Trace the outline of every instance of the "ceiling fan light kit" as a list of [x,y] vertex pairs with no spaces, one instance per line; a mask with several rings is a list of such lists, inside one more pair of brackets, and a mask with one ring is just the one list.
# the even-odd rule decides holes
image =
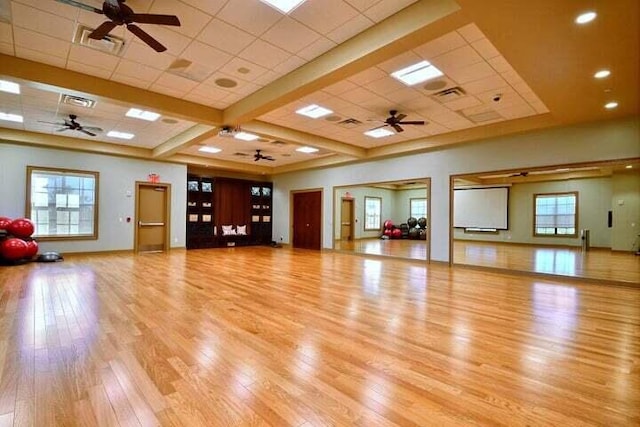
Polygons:
[[56,0],[56,1],[98,14],[105,15],[109,20],[104,22],[93,31],[88,37],[95,40],[101,40],[108,36],[109,32],[113,30],[116,26],[125,25],[128,30],[153,49],[158,52],[162,52],[168,49],[136,24],[151,24],[173,26],[181,26],[180,22],[177,16],[171,15],[136,13],[129,7],[124,4],[125,0],[105,0],[101,9],[72,0]]

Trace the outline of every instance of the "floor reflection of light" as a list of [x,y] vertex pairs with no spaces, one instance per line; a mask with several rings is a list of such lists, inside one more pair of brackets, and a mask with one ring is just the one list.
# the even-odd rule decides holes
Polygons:
[[497,259],[497,251],[495,247],[489,246],[470,246],[465,249],[465,254],[468,259],[475,260],[479,262],[495,262]]
[[379,291],[381,275],[382,265],[381,261],[366,259],[368,260],[364,260],[363,285],[365,292],[372,295],[378,295]]
[[535,317],[535,328],[541,327],[545,331],[545,335],[565,339],[572,337],[575,331],[577,321],[578,299],[578,293],[576,289],[570,286],[552,285],[540,283],[535,283],[533,287],[533,309]]
[[315,375],[317,367],[318,355],[316,347],[314,343],[309,341],[307,341],[300,344],[296,349],[296,354],[293,363],[293,372],[298,377],[306,380],[311,378]]
[[554,249],[539,249],[535,251],[535,260],[534,271],[539,272],[559,274],[570,275],[575,275],[576,253],[570,250],[562,251]]
[[391,392],[389,382],[383,378],[370,375],[366,375],[363,387],[363,400],[366,402],[364,406],[371,407],[376,407],[378,412],[382,415],[384,415],[384,407],[386,407],[388,402],[388,397]]

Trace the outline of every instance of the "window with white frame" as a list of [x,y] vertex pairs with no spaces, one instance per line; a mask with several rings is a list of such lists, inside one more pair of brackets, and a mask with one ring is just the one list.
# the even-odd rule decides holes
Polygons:
[[427,218],[427,198],[410,198],[410,216],[417,219],[422,218]]
[[539,194],[534,194],[534,207],[535,211],[534,228],[534,236],[552,236],[577,237],[577,219],[578,192],[571,192],[569,193]]
[[97,239],[98,191],[99,172],[75,171],[41,167],[27,166],[27,216],[33,221],[35,228],[34,237],[41,239]]
[[381,230],[381,205],[382,199],[378,197],[365,197],[365,230]]

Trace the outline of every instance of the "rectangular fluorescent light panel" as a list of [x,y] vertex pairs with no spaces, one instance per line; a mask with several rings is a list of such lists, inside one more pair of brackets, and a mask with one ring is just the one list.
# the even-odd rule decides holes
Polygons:
[[198,151],[207,153],[211,153],[213,154],[221,152],[222,150],[218,148],[208,146],[204,146],[200,148],[199,147]]
[[8,81],[2,80],[0,80],[0,91],[1,91],[14,94],[20,94],[20,85],[16,83]]
[[23,122],[23,116],[15,114],[0,112],[0,120],[21,123]]
[[161,116],[160,114],[148,111],[141,110],[136,108],[131,108],[126,114],[127,117],[130,117],[148,121],[155,121]]
[[235,133],[234,138],[246,141],[253,141],[258,139],[259,137],[260,136],[256,135],[250,133],[244,132],[240,132],[236,134]]
[[363,133],[366,135],[375,138],[380,138],[388,136],[395,134],[394,133],[384,128],[377,128],[379,129],[374,129]]
[[306,0],[261,0],[262,2],[267,4],[272,7],[286,14],[287,14],[293,10]]
[[312,153],[318,152],[320,150],[312,147],[304,146],[303,147],[297,148],[296,151],[309,154]]
[[298,114],[303,115],[314,119],[322,117],[327,115],[333,113],[333,111],[317,105],[313,104],[306,107],[300,109],[295,112]]
[[432,65],[427,61],[422,61],[418,63],[392,73],[391,76],[410,86],[444,75],[439,69]]
[[109,131],[107,134],[108,137],[130,140],[130,139],[134,138],[134,134],[116,131]]

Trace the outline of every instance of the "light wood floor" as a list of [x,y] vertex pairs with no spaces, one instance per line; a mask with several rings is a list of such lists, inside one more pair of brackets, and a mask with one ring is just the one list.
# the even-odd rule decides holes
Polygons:
[[625,426],[640,423],[640,289],[503,274],[341,254],[255,247],[173,252],[169,254],[83,256],[69,257],[62,263],[0,267],[0,426],[111,425],[223,426],[240,425],[309,426],[323,425],[400,426],[488,425]]
[[603,249],[592,249],[583,253],[580,248],[552,247],[539,247],[501,243],[489,243],[455,240],[454,245],[454,263],[522,271],[576,277],[640,284],[640,257],[630,252],[614,252]]
[[342,251],[347,251],[362,254],[387,256],[400,258],[422,260],[426,260],[428,247],[426,240],[394,239],[385,240],[378,238],[372,239],[362,239],[347,241],[336,240],[334,249]]

